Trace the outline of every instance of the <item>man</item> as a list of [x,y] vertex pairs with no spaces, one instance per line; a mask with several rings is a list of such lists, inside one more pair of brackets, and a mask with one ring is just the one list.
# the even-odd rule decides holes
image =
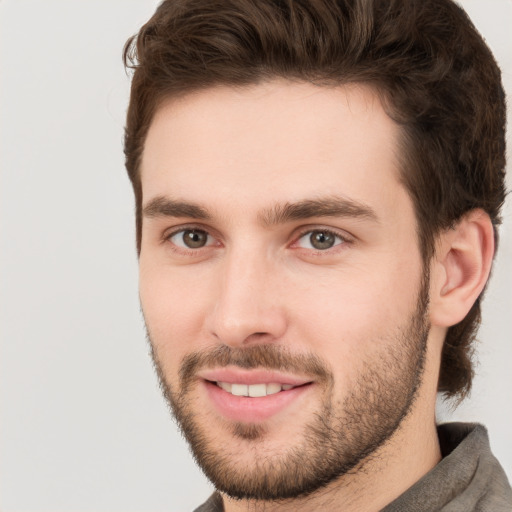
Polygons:
[[490,52],[461,9],[448,0],[411,1],[275,0],[185,0],[163,2],[151,20],[125,46],[125,63],[135,68],[125,138],[126,165],[136,196],[141,301],[156,369],[165,395],[197,461],[218,491],[198,510],[503,511],[512,509],[512,492],[503,471],[490,451],[483,426],[458,424],[435,426],[435,404],[437,392],[462,399],[471,388],[471,349],[480,315],[480,301],[491,269],[504,195],[504,98],[499,71]]

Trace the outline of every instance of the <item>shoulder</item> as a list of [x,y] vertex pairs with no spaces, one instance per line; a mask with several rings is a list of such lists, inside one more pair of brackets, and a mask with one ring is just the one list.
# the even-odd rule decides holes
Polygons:
[[455,512],[512,512],[512,490],[503,469],[491,451],[487,431],[483,425],[466,423],[450,423],[438,426],[438,434],[443,458],[438,465],[396,500],[384,508],[382,512],[403,512],[413,510],[420,512],[434,511]]

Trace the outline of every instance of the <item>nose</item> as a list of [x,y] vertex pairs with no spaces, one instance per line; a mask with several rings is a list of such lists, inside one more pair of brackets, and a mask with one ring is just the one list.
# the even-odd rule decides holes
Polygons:
[[279,285],[278,269],[274,263],[254,254],[232,252],[229,256],[225,257],[221,264],[222,269],[216,282],[218,286],[207,322],[207,328],[214,337],[222,343],[233,347],[257,343],[267,343],[274,342],[281,338],[287,329],[287,321]]

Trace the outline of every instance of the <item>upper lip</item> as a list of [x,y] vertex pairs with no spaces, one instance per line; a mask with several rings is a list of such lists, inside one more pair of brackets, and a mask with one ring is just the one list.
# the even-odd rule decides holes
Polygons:
[[245,384],[249,385],[258,384],[268,384],[273,383],[296,386],[300,386],[312,382],[311,379],[301,377],[294,375],[276,371],[261,369],[248,370],[244,369],[225,367],[227,368],[209,369],[198,372],[198,377],[211,382],[219,382]]

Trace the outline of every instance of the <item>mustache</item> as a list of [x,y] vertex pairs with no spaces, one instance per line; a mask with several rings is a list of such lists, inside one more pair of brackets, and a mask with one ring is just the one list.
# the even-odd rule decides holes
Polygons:
[[199,370],[217,367],[233,366],[245,369],[254,369],[259,368],[294,373],[314,377],[316,381],[323,381],[328,382],[333,380],[332,374],[328,369],[328,365],[317,356],[311,353],[305,353],[301,354],[293,353],[285,347],[273,344],[265,344],[261,345],[252,345],[245,347],[231,347],[224,344],[205,351],[191,353],[184,358],[180,368],[180,379],[184,387],[192,381]]

